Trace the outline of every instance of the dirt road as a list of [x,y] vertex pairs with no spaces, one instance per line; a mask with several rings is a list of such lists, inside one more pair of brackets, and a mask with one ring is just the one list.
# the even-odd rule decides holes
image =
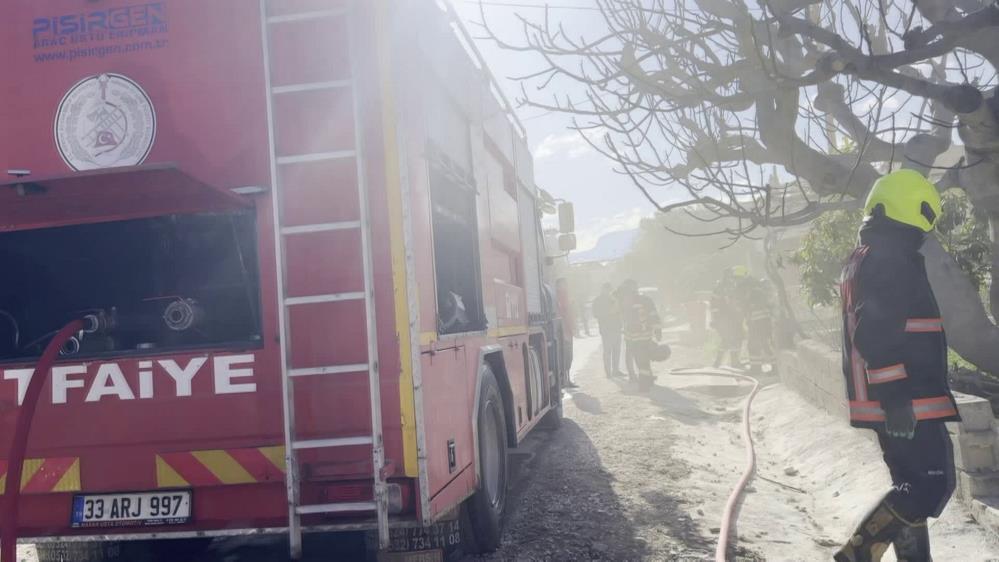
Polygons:
[[[725,501],[742,468],[744,450],[739,435],[741,407],[749,385],[705,376],[667,375],[668,369],[705,366],[704,351],[676,345],[674,356],[661,370],[657,386],[647,394],[640,394],[625,380],[604,377],[597,338],[577,340],[575,380],[580,386],[566,396],[566,420],[561,431],[540,435],[519,452],[527,458],[524,476],[517,483],[501,550],[481,560],[500,561],[557,560],[635,560],[692,561],[713,560],[720,516]],[[854,517],[886,488],[887,478],[876,445],[862,433],[820,412],[771,380],[765,380],[753,414],[759,469],[744,502],[737,531],[737,548],[729,560],[808,561],[830,560],[838,542],[850,532]],[[932,527],[937,562],[976,562],[999,558],[993,537],[971,522],[966,511],[955,501]]]

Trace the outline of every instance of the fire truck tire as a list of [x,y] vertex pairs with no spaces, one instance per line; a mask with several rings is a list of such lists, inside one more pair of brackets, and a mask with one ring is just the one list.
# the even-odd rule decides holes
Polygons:
[[548,411],[542,423],[545,428],[554,430],[562,427],[564,411],[563,404],[561,398],[561,387],[553,389],[553,394],[558,398],[554,398],[559,401],[552,409]]
[[502,529],[502,520],[506,505],[508,469],[507,460],[507,436],[505,411],[499,386],[491,369],[487,366],[484,372],[478,407],[478,418],[480,482],[479,488],[466,502],[464,506],[466,524],[463,539],[468,553],[490,553],[499,547]]
[[561,378],[560,376],[552,376],[553,382],[551,390],[551,408],[546,414],[541,424],[544,428],[555,430],[561,428],[563,420],[564,412]]

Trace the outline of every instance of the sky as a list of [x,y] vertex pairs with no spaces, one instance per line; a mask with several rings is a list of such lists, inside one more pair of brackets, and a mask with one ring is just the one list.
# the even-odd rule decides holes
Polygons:
[[[568,129],[572,123],[569,116],[528,107],[519,107],[517,113],[527,130],[528,141],[535,158],[535,177],[537,184],[557,197],[573,202],[576,210],[579,251],[591,249],[603,234],[636,228],[642,218],[651,216],[655,210],[628,178],[614,172],[614,163],[592,149],[578,132]],[[480,38],[476,42],[493,73],[503,86],[507,96],[515,106],[522,95],[520,83],[510,78],[542,68],[543,62],[534,54],[502,50],[490,39]],[[544,17],[544,0],[483,0],[486,18],[493,29],[506,40],[517,43],[522,37],[522,28],[515,14],[534,19]],[[591,9],[596,3],[592,0],[548,0],[553,18],[560,18],[577,35],[601,30],[602,14]],[[452,0],[471,34],[477,38],[486,35],[478,23],[482,21],[478,0]],[[572,93],[553,88],[552,94]]]

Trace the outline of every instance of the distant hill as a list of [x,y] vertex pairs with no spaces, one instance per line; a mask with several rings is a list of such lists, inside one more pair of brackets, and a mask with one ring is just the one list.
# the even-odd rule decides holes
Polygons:
[[611,232],[603,235],[592,249],[570,254],[569,259],[570,264],[614,261],[622,258],[631,250],[639,234],[639,229],[626,230]]

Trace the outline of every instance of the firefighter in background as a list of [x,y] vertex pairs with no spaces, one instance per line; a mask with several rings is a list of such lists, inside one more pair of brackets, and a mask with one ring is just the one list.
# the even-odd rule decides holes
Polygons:
[[724,271],[722,277],[716,285],[711,298],[711,326],[719,335],[719,349],[714,362],[715,367],[720,366],[728,353],[730,360],[730,365],[738,367],[741,363],[740,357],[744,339],[745,312],[739,293],[741,286],[740,277],[745,277],[747,273],[745,268],[737,266]]
[[635,354],[635,346],[630,344],[628,340],[624,335],[624,323],[627,315],[628,303],[628,298],[625,292],[625,284],[622,284],[613,294],[619,310],[619,314],[622,324],[623,352],[625,367],[629,381],[633,382],[638,380],[637,365]]
[[605,374],[608,378],[620,375],[621,340],[622,336],[622,325],[621,310],[611,283],[605,283],[600,294],[592,303],[593,314],[598,323],[598,328],[602,341],[602,350]]
[[640,294],[637,282],[633,280],[626,280],[619,289],[619,297],[622,308],[623,333],[629,355],[633,358],[637,367],[637,381],[640,389],[645,390],[651,387],[654,381],[651,364],[653,352],[657,342],[662,338],[662,324],[654,303],[648,296]]
[[576,318],[580,324],[578,325],[576,337],[582,337],[582,333],[587,337],[591,337],[591,334],[589,326],[589,316],[587,308],[587,300],[584,298],[575,298],[575,304],[577,311]]
[[773,322],[770,297],[765,281],[753,278],[747,286],[747,296],[746,300],[747,308],[746,316],[747,330],[747,343],[750,367],[750,371],[753,375],[762,373],[764,363],[771,366],[771,372],[775,371],[776,363],[773,336]]
[[889,545],[893,543],[898,559],[912,562],[931,560],[927,518],[938,517],[954,491],[955,473],[952,445],[943,422],[960,420],[947,380],[947,346],[939,310],[919,250],[941,213],[940,197],[932,183],[915,170],[897,170],[877,180],[868,197],[859,242],[844,270],[842,285],[844,328],[843,362],[852,426],[875,430],[893,481],[893,487],[872,510],[834,558],[839,562],[879,561]]
[[563,388],[574,388],[578,386],[571,380],[571,368],[573,360],[573,341],[575,329],[575,321],[569,295],[568,282],[566,278],[558,278],[556,281],[556,299],[562,323],[561,330],[562,343],[564,352],[565,364],[565,368],[563,384]]

